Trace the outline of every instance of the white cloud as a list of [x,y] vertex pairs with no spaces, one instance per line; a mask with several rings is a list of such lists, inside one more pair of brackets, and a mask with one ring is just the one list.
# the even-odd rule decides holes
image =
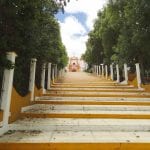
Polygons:
[[61,34],[64,45],[65,45],[69,56],[73,56],[74,55],[79,57],[84,53],[86,49],[86,45],[85,44],[88,38],[87,34],[88,34],[85,28],[78,19],[73,16],[73,14],[79,13],[83,13],[87,16],[87,20],[85,20],[85,22],[89,30],[92,30],[94,21],[96,19],[98,10],[102,9],[107,0],[71,0],[70,3],[69,2],[66,8],[65,6],[65,11],[66,13],[70,13],[70,16],[66,17],[64,21],[62,22],[60,22],[61,30]]
[[87,19],[86,23],[90,30],[91,28],[92,30],[93,24],[93,22],[97,15],[98,10],[102,9],[105,4],[106,4],[107,0],[71,0],[70,3],[69,2],[66,8],[65,6],[65,11],[68,13],[75,13],[82,12],[86,14],[87,15]]
[[67,49],[68,54],[69,56],[73,56],[74,55],[79,56],[85,51],[86,47],[85,48],[85,43],[87,39],[86,31],[83,25],[73,16],[68,16],[70,17],[65,18],[64,22],[62,24],[60,21],[61,31],[62,40]]

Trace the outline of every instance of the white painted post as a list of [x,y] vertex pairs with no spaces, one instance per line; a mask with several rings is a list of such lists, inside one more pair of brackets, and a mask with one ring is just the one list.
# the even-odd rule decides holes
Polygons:
[[111,63],[110,68],[111,80],[114,80],[114,76],[113,67],[113,63],[112,65]]
[[55,66],[55,77],[57,80],[57,63]]
[[[3,79],[3,83],[2,87],[3,91],[1,94],[1,100],[2,100],[1,104],[1,108],[3,111],[3,126],[4,127],[0,128],[0,135],[6,132],[7,132],[8,128],[8,124],[10,113],[11,96],[12,92],[13,84],[14,68],[12,69],[5,69],[4,72]],[[17,55],[13,52],[8,52],[7,55],[7,59],[11,61],[14,65],[15,63],[15,59]]]
[[99,74],[99,69],[98,71],[99,68],[97,64],[97,77]]
[[119,83],[120,82],[120,78],[119,69],[119,65],[117,63],[116,67],[117,75],[117,81],[115,82]]
[[51,63],[48,63],[48,71],[47,84],[47,89],[49,90],[50,89],[51,81]]
[[102,64],[102,77],[104,77],[104,64]]
[[141,89],[141,80],[140,67],[139,63],[134,64],[136,65],[136,72],[137,80],[138,88]]
[[101,74],[101,66],[99,64],[99,77]]
[[52,73],[52,82],[55,83],[55,66],[53,64]]
[[105,65],[105,76],[107,80],[108,78],[108,67],[109,66]]
[[95,64],[95,76],[97,73],[97,68]]
[[42,67],[41,80],[41,85],[43,93],[45,92],[45,74],[46,64],[44,63]]
[[128,84],[128,71],[127,64],[124,64],[124,71],[125,79],[124,83],[127,84]]
[[60,70],[61,75],[61,79],[63,76],[63,69]]
[[33,101],[34,99],[34,95],[35,81],[35,77],[36,67],[36,63],[37,59],[33,58],[31,60],[30,69],[30,73],[29,86],[29,90],[31,93],[31,95],[30,100]]
[[96,65],[94,65],[94,74],[96,74]]

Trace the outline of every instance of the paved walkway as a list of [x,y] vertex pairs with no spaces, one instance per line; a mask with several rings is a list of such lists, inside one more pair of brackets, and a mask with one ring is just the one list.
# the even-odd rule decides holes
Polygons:
[[[73,149],[85,150],[85,147],[81,148],[74,148],[78,142],[81,144],[88,143],[89,145],[87,149],[93,149],[91,143],[95,143],[96,149],[98,148],[97,144],[107,144],[105,149],[116,150],[122,150],[121,146],[125,144],[132,143],[130,150],[136,149],[141,150],[150,150],[150,93],[138,89],[129,85],[119,85],[115,82],[98,76],[82,72],[67,72],[63,79],[59,80],[52,85],[50,90],[45,93],[41,97],[37,97],[34,105],[22,108],[22,118],[10,125],[10,131],[0,138],[0,143],[8,144],[9,143],[23,143],[43,143],[43,150],[44,148],[44,143],[56,144],[54,149],[68,150]],[[58,143],[66,143],[65,148],[58,148]],[[118,144],[118,146],[114,148],[110,147],[108,143]],[[142,144],[142,149],[138,148],[135,143]],[[73,143],[72,147],[67,147],[67,143]],[[147,148],[144,143],[148,143]],[[12,144],[11,146],[17,146]]]
[[109,82],[110,81],[101,78],[97,78],[97,77],[90,74],[91,73],[79,72],[67,72],[64,77],[62,81],[64,83],[72,83],[76,84],[81,83],[92,83],[96,82],[94,83],[105,81],[105,82]]

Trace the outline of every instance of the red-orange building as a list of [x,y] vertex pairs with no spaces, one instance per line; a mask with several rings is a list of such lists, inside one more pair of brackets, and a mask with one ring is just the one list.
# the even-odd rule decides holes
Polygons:
[[69,71],[72,72],[76,72],[80,71],[80,65],[78,57],[71,57],[69,61]]

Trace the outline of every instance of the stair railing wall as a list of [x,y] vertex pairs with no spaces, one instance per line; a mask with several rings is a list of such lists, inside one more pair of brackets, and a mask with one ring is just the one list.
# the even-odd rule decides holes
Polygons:
[[[93,74],[98,75],[96,76],[106,77],[104,78],[108,79],[109,73],[110,72],[110,78],[112,81],[116,81],[117,83],[124,84],[128,84],[129,82],[128,73],[130,72],[128,71],[129,69],[126,63],[122,66],[124,67],[120,67],[118,64],[114,65],[113,63],[109,65],[111,66],[108,69],[108,65],[107,64],[103,65],[105,64],[97,65],[93,65],[92,70],[93,70]],[[141,72],[139,63],[137,63],[136,62],[135,67],[137,82],[137,87],[140,88],[141,88],[142,81],[141,76]],[[109,69],[110,68],[110,70]]]

